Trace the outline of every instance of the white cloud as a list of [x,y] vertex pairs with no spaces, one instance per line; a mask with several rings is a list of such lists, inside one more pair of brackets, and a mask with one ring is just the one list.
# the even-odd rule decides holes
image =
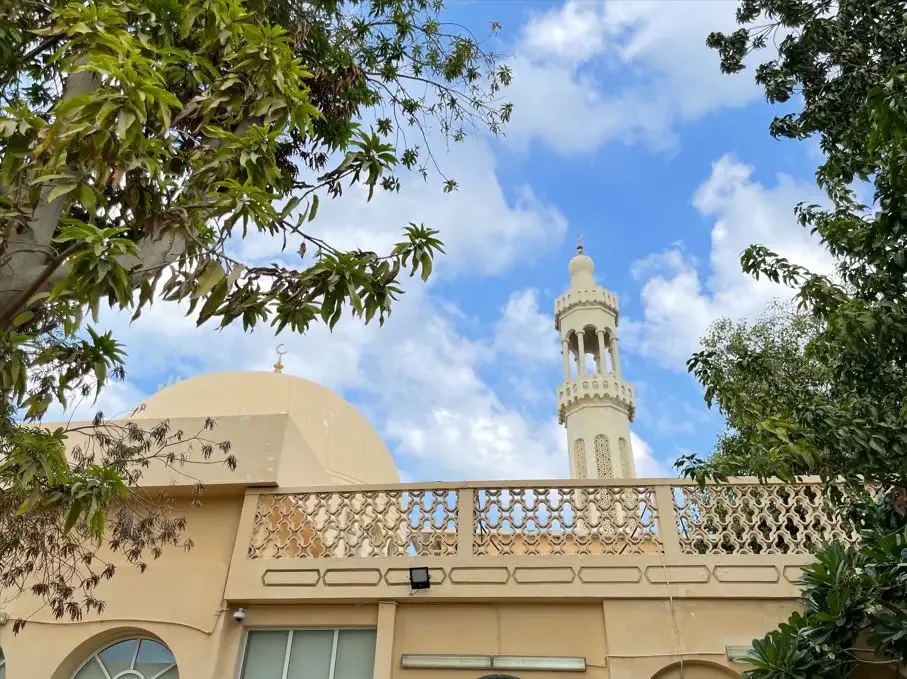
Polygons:
[[524,26],[522,48],[526,53],[550,57],[570,63],[582,62],[598,54],[604,49],[607,28],[603,21],[603,7],[601,3],[578,2],[566,2],[558,9],[541,14],[537,14]]
[[774,187],[767,188],[752,178],[753,168],[726,156],[713,163],[711,175],[696,191],[693,203],[703,216],[712,219],[711,248],[704,277],[700,271],[703,267],[678,244],[634,264],[634,276],[643,281],[641,294],[644,310],[643,319],[627,319],[622,338],[628,350],[657,361],[666,368],[683,370],[685,361],[699,345],[699,340],[713,321],[723,317],[738,318],[758,316],[772,298],[791,295],[788,289],[764,279],[757,281],[741,271],[739,258],[743,250],[753,243],[765,245],[790,260],[818,272],[831,273],[832,258],[807,231],[796,223],[792,208],[800,201],[823,200],[814,185],[802,184],[780,174]]
[[633,453],[634,463],[637,477],[642,478],[662,478],[675,476],[676,474],[671,473],[664,465],[656,460],[653,455],[649,444],[642,439],[635,433],[631,431],[631,445]]
[[672,144],[675,123],[692,121],[721,108],[741,106],[760,98],[750,70],[731,77],[720,72],[718,54],[704,45],[709,32],[735,30],[735,0],[570,0],[559,7],[534,17],[522,31],[511,63],[515,78],[509,94],[514,102],[513,120],[507,135],[524,144],[536,138],[563,154],[588,152],[611,140],[662,147]]
[[525,370],[531,370],[536,367],[557,364],[560,353],[557,333],[554,327],[553,315],[541,312],[539,308],[538,291],[534,289],[527,289],[513,293],[504,307],[495,329],[494,348],[500,355],[518,362]]
[[93,419],[98,412],[102,412],[105,418],[112,419],[128,416],[145,396],[130,382],[111,381],[100,393],[96,400],[93,387],[88,396],[74,396],[65,411],[56,401],[49,409],[43,420],[47,422],[85,421]]
[[[566,219],[556,207],[540,199],[528,185],[517,186],[510,192],[500,185],[496,172],[496,162],[493,152],[483,139],[474,136],[453,144],[445,154],[443,141],[435,136],[431,142],[444,174],[458,181],[458,189],[450,194],[443,194],[439,176],[433,171],[425,181],[415,173],[403,173],[400,193],[391,193],[377,189],[371,202],[367,200],[367,189],[357,186],[346,190],[339,200],[322,200],[316,220],[305,228],[337,249],[363,249],[386,255],[395,243],[402,239],[403,228],[411,222],[439,230],[447,254],[437,262],[437,277],[447,279],[462,275],[490,276],[502,273],[519,261],[528,261],[560,242],[566,229]],[[274,239],[265,235],[253,234],[238,245],[242,259],[271,260],[277,254]],[[289,239],[285,256],[296,264],[299,239]]]

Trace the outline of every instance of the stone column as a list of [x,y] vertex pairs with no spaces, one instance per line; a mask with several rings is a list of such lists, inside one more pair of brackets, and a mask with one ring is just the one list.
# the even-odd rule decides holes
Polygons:
[[564,381],[569,382],[571,378],[570,374],[569,357],[569,343],[567,339],[562,339],[562,355],[563,361]]
[[620,378],[621,375],[619,358],[618,351],[618,339],[612,335],[610,344],[610,348],[613,370],[616,377]]
[[578,378],[585,375],[585,358],[584,335],[584,331],[578,331],[577,336],[578,353],[577,356],[577,376]]
[[603,375],[607,374],[606,347],[605,333],[604,330],[598,330],[597,333],[598,337],[599,355],[599,368],[598,372]]

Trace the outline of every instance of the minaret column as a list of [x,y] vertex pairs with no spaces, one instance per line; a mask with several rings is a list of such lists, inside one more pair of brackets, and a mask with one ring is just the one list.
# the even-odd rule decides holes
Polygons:
[[569,355],[569,341],[566,339],[562,339],[561,343],[562,347],[563,368],[564,374],[564,381],[569,382],[571,378],[570,374]]
[[[607,347],[604,330],[599,329],[597,332],[598,337],[599,355],[599,374],[603,375],[607,375],[606,350]],[[612,364],[613,366],[613,359]]]
[[577,339],[578,352],[577,359],[577,376],[578,378],[585,375],[585,359],[584,336],[584,331],[580,331],[576,333]]
[[610,343],[610,350],[613,369],[615,377],[620,378],[621,374],[620,367],[617,337],[612,335]]

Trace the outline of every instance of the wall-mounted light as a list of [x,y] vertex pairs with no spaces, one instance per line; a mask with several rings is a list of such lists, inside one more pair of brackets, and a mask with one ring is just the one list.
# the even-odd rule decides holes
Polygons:
[[492,667],[496,670],[509,670],[513,671],[526,670],[537,670],[586,672],[586,661],[584,657],[527,656],[492,656]]
[[726,648],[726,656],[730,662],[738,664],[749,664],[747,657],[752,651],[753,649],[751,645],[728,645]]
[[520,671],[547,671],[580,672],[586,671],[586,661],[584,657],[530,656],[496,656],[440,654],[402,654],[401,659],[401,667],[407,669],[486,669]]
[[428,567],[411,567],[409,570],[409,579],[412,590],[417,590],[428,589],[431,587],[430,574]]
[[434,654],[402,654],[401,659],[401,667],[408,669],[491,669],[491,657],[479,655],[456,655]]

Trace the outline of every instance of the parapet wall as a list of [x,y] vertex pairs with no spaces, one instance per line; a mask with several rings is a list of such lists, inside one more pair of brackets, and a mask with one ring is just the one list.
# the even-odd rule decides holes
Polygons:
[[700,487],[673,480],[583,481],[400,485],[389,487],[250,491],[246,497],[225,598],[238,601],[379,599],[409,596],[409,567],[416,565],[429,567],[433,584],[426,598],[589,598],[737,597],[796,598],[797,578],[815,546],[828,539],[851,540],[834,520],[817,482],[760,484],[748,479]]

